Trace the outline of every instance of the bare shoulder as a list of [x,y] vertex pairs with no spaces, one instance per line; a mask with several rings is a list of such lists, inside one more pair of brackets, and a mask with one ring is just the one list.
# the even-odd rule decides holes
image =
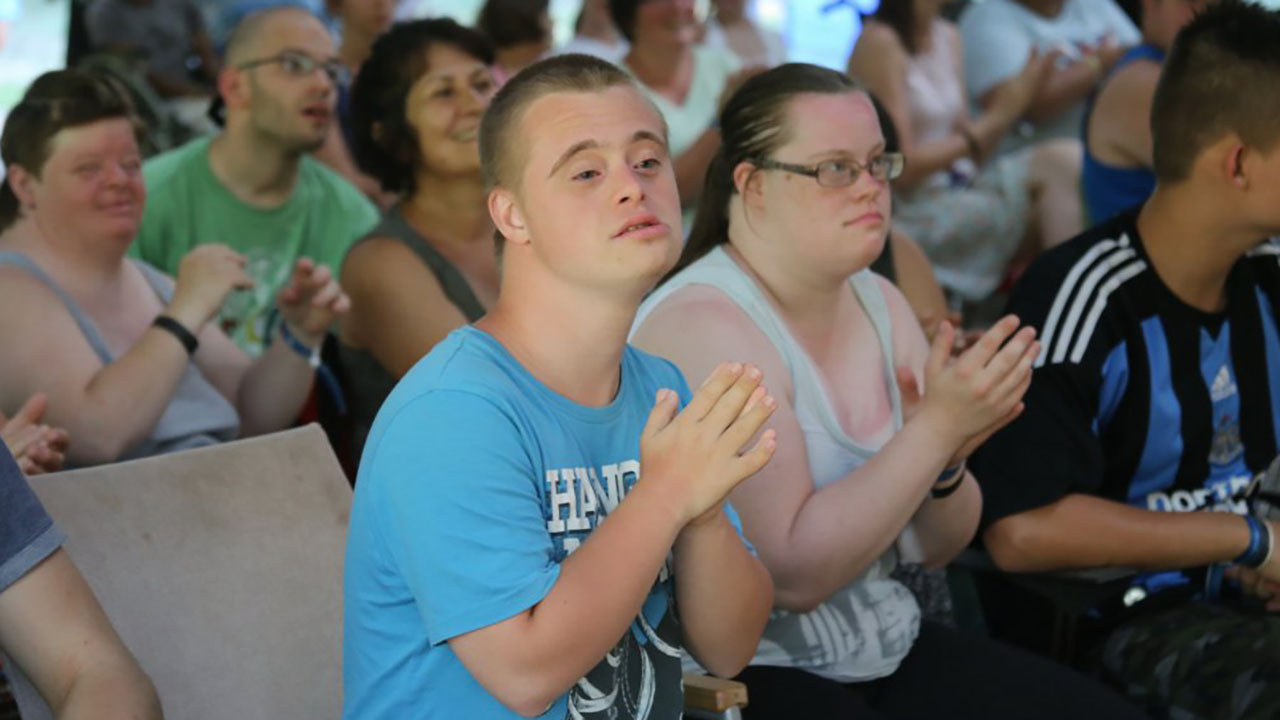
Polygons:
[[655,306],[638,329],[637,336],[668,336],[674,331],[686,328],[694,334],[703,335],[709,333],[732,337],[759,331],[754,322],[740,306],[719,288],[706,284],[692,284],[677,290]]
[[865,46],[867,50],[872,51],[899,53],[905,53],[905,48],[896,31],[887,24],[872,20],[867,23],[857,41],[858,46]]
[[388,285],[401,278],[410,277],[415,283],[422,282],[430,286],[438,286],[438,282],[428,266],[413,250],[400,240],[392,237],[373,237],[361,241],[350,249],[343,263],[340,280],[345,290],[349,292],[375,291]]
[[902,291],[892,282],[879,274],[871,273],[886,303],[896,330],[900,319],[909,317],[914,324],[915,317],[910,305]]
[[886,72],[898,67],[906,58],[906,49],[896,31],[882,23],[871,21],[866,24],[856,43],[848,64],[848,69],[851,74],[867,75],[877,71]]
[[1128,108],[1133,100],[1151,96],[1160,77],[1161,65],[1153,60],[1139,59],[1128,64],[1113,75],[1104,85],[1097,100],[1097,112],[1105,112],[1113,107],[1118,111]]
[[36,391],[52,392],[55,385],[74,385],[81,376],[87,376],[101,367],[101,362],[73,317],[57,294],[29,272],[12,266],[0,266],[0,325],[0,339],[5,349],[0,355],[0,402],[18,402]]
[[790,380],[785,364],[774,345],[744,310],[724,292],[712,285],[694,284],[677,290],[653,308],[633,336],[633,342],[637,347],[672,360],[685,372],[690,381],[699,380],[721,362],[732,361],[756,364],[774,382]]
[[363,239],[350,248],[343,262],[343,274],[353,270],[360,272],[398,263],[410,258],[420,262],[416,254],[403,242],[391,236],[376,236]]
[[10,323],[19,322],[29,322],[35,319],[41,320],[58,315],[65,315],[66,311],[62,302],[56,293],[30,272],[17,266],[0,265],[0,306],[5,307],[5,312],[0,313],[0,327],[11,327]]
[[909,360],[913,367],[917,361],[922,361],[928,350],[928,343],[919,319],[905,296],[899,288],[887,279],[878,275],[874,275],[885,301],[890,319],[892,340],[896,354]]

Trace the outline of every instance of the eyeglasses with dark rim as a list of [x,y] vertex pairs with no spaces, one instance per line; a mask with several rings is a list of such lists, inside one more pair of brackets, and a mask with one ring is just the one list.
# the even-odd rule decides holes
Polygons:
[[895,179],[900,176],[905,166],[905,156],[900,152],[886,152],[872,158],[864,165],[852,160],[827,160],[810,166],[783,162],[767,158],[760,158],[751,162],[760,168],[768,170],[774,169],[814,178],[821,187],[844,187],[853,184],[864,171],[869,172],[873,179],[883,182]]
[[278,64],[288,75],[296,77],[305,77],[310,75],[318,69],[322,69],[332,82],[339,85],[347,78],[347,69],[338,59],[331,59],[322,61],[304,53],[295,51],[283,51],[275,56],[247,61],[236,65],[236,69],[247,70],[267,65]]

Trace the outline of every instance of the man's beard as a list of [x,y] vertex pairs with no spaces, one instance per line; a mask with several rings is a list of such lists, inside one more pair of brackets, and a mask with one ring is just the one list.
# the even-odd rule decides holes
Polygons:
[[[267,125],[263,123],[254,123],[260,135],[268,139],[288,154],[299,156],[314,152],[324,145],[329,129],[328,123],[324,126],[324,131],[319,133],[317,137],[306,137],[300,132],[292,134]],[[336,122],[335,118],[331,116],[329,122]]]

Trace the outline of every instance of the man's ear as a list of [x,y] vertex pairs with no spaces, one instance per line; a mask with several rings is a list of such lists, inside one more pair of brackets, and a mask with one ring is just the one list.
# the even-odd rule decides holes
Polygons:
[[526,222],[515,196],[512,192],[503,188],[496,188],[489,193],[488,200],[488,209],[496,228],[503,236],[507,242],[522,245],[529,244],[531,240],[529,236]]
[[6,176],[5,180],[13,191],[18,200],[20,207],[27,209],[35,207],[35,185],[40,181],[35,176],[19,165],[10,165],[6,170]]
[[1249,183],[1246,165],[1252,151],[1238,140],[1234,140],[1228,147],[1222,159],[1222,170],[1229,183],[1235,188],[1241,190],[1247,189]]
[[228,107],[242,107],[248,103],[249,90],[246,73],[234,67],[226,67],[219,72],[216,85],[219,94]]

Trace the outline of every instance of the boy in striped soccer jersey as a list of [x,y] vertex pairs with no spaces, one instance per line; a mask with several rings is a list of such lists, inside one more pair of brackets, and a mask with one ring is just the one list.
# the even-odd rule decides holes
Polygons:
[[1037,260],[1014,291],[1008,311],[1040,328],[1043,348],[1022,416],[990,441],[973,461],[985,495],[983,540],[997,565],[1010,572],[1116,567],[1139,569],[1125,602],[1137,605],[1105,642],[1104,665],[1121,687],[1176,717],[1274,718],[1280,710],[1280,615],[1280,552],[1273,551],[1280,523],[1250,515],[1246,498],[1252,478],[1273,462],[1280,439],[1280,246],[1265,239],[1280,232],[1280,50],[1280,13],[1234,0],[1223,0],[1207,9],[1179,34],[1155,94],[1152,113],[1156,191],[1143,207],[1099,226]]

